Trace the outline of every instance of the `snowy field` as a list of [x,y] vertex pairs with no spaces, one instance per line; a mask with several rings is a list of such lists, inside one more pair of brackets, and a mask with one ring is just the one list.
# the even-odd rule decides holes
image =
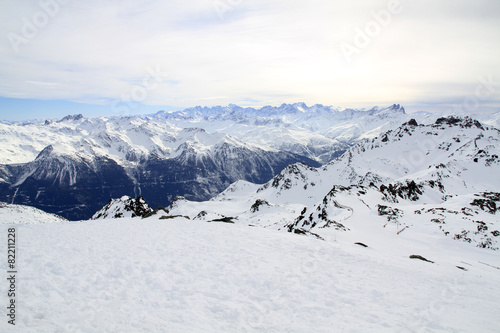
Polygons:
[[[335,241],[326,241],[295,234],[233,224],[189,221],[181,218],[167,220],[126,218],[113,220],[16,225],[17,265],[16,326],[8,325],[5,313],[0,323],[0,332],[428,332],[497,332],[500,325],[500,269],[500,257],[496,251],[476,248],[469,245],[440,237],[393,243],[374,242],[375,246],[365,248],[339,236]],[[8,225],[3,224],[0,243],[2,256],[1,269],[6,274],[6,237]],[[4,310],[7,303],[7,281],[3,278],[0,301]],[[413,254],[422,254],[435,264],[408,258]]]

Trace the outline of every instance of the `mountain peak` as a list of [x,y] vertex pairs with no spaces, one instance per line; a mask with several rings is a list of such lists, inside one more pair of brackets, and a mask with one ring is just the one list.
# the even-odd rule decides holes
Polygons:
[[389,110],[399,112],[403,114],[406,114],[404,107],[403,107],[399,104],[394,104],[388,108]]
[[147,214],[152,212],[153,210],[141,195],[135,199],[125,195],[117,199],[110,199],[110,201],[97,212],[93,215],[91,219],[94,220],[112,218],[135,217],[143,217]]
[[68,115],[61,119],[59,122],[70,121],[76,121],[80,120],[84,118],[82,114],[76,114],[74,115]]
[[48,145],[37,155],[36,160],[42,159],[48,156],[50,156],[54,149],[53,145]]

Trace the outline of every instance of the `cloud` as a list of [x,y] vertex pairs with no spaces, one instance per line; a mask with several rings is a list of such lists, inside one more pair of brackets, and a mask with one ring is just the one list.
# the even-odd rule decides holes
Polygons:
[[[390,1],[271,1],[255,0],[131,1],[63,1],[49,0],[20,2],[7,0],[0,16],[0,32],[4,39],[0,45],[0,96],[22,98],[53,99],[93,103],[121,100],[135,92],[141,104],[186,106],[256,102],[271,104],[299,101],[348,106],[413,102],[417,99],[438,98],[439,94],[459,100],[467,95],[467,89],[449,90],[454,85],[473,86],[481,75],[492,75],[500,81],[500,66],[496,58],[500,50],[500,6],[498,1],[422,1],[400,0],[401,13],[391,15],[390,22],[377,33],[347,61],[340,47],[342,43],[353,45],[360,30],[363,34],[376,21],[374,14],[387,10]],[[161,83],[152,88],[143,86],[150,74],[148,68],[159,68],[163,75]],[[26,22],[40,25],[29,39],[22,36]],[[53,15],[47,15],[47,23],[42,25],[44,8],[39,3],[52,3]],[[17,45],[18,53],[9,39],[14,33],[28,41]]]

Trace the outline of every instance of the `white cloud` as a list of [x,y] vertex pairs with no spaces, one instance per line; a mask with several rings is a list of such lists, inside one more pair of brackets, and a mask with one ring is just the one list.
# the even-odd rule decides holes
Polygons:
[[[36,14],[43,11],[38,1],[21,2],[9,0],[4,2],[0,20],[0,32],[4,38],[0,46],[0,95],[6,97],[61,99],[92,103],[119,99],[128,94],[148,76],[148,67],[157,67],[167,74],[162,84],[148,91],[142,102],[146,104],[183,106],[243,103],[249,99],[265,104],[300,101],[349,106],[368,106],[374,104],[424,102],[428,93],[433,100],[441,93],[447,99],[460,99],[470,93],[480,76],[492,75],[500,82],[500,66],[497,59],[500,49],[500,4],[496,1],[422,1],[400,0],[401,13],[392,15],[390,23],[377,34],[347,62],[339,46],[343,42],[353,44],[357,28],[364,30],[374,20],[373,13],[386,9],[390,1],[307,1],[219,0],[228,6],[221,18],[212,0],[175,1],[67,1],[59,7],[27,42],[17,45],[20,51],[16,53],[8,38],[14,33],[22,37],[23,17],[33,24]],[[462,87],[450,92],[446,85]],[[499,100],[497,91],[492,100]],[[45,4],[55,0],[43,0]]]

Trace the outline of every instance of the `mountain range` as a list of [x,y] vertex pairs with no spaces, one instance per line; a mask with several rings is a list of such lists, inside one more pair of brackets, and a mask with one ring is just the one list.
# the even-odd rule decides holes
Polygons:
[[[57,144],[45,146],[33,162],[5,164],[2,170],[20,178],[16,198],[21,198],[31,185],[44,197],[35,180],[55,178],[51,170],[64,170],[52,185],[55,196],[61,189],[59,182],[72,182],[74,197],[82,200],[78,207],[85,207],[85,192],[90,196],[99,194],[99,186],[85,191],[79,186],[96,184],[110,186],[105,191],[121,193],[105,200],[83,221],[73,222],[33,207],[0,202],[0,221],[16,239],[20,253],[15,262],[23,272],[22,309],[25,314],[15,326],[28,331],[34,327],[47,331],[74,331],[75,327],[90,331],[127,331],[132,327],[140,331],[225,331],[259,332],[264,331],[308,332],[351,331],[495,331],[498,326],[498,304],[493,296],[499,292],[500,184],[500,130],[484,121],[456,116],[431,118],[424,115],[424,121],[412,117],[376,136],[353,140],[344,153],[328,162],[312,166],[299,161],[286,166],[261,184],[239,179],[208,200],[196,201],[187,196],[176,196],[164,207],[152,208],[146,196],[124,194],[122,180],[127,182],[129,170],[137,170],[150,160],[166,163],[168,157],[146,155],[137,161],[115,159],[110,155],[85,154],[83,150],[71,153],[76,146],[63,135]],[[205,160],[214,153],[206,137],[230,138],[229,148],[243,139],[226,134],[193,127],[184,127],[175,133],[174,139],[192,147],[192,161]],[[71,117],[52,126],[86,122],[83,117]],[[204,184],[204,177],[192,181]],[[54,199],[54,209],[61,203]]]
[[427,125],[419,124],[414,119],[371,140],[359,142],[347,150],[343,155],[324,165],[316,168],[300,163],[289,165],[265,184],[256,184],[241,180],[234,183],[221,193],[208,201],[195,202],[179,196],[166,208],[157,209],[154,213],[165,219],[182,216],[187,219],[211,222],[225,222],[264,227],[307,235],[327,240],[346,237],[363,244],[375,245],[384,238],[381,234],[407,235],[411,239],[417,237],[434,237],[447,238],[494,250],[499,250],[500,223],[496,214],[500,208],[500,159],[500,131],[470,118],[446,117]]
[[[368,140],[407,121],[411,118],[399,104],[384,108],[360,109],[343,109],[320,105],[308,106],[303,103],[282,105],[278,107],[244,108],[233,105],[225,107],[197,107],[174,112],[161,112],[146,116],[84,118],[80,115],[68,116],[58,121],[49,120],[24,123],[0,123],[0,200],[8,203],[30,205],[72,220],[88,219],[110,199],[127,195],[133,197],[142,196],[154,207],[159,205],[166,206],[178,195],[194,201],[207,200],[220,193],[235,181],[242,180],[260,184],[267,182],[287,166],[299,162],[316,168],[335,159],[360,140]],[[424,113],[413,115],[419,121],[430,121],[431,115]]]

